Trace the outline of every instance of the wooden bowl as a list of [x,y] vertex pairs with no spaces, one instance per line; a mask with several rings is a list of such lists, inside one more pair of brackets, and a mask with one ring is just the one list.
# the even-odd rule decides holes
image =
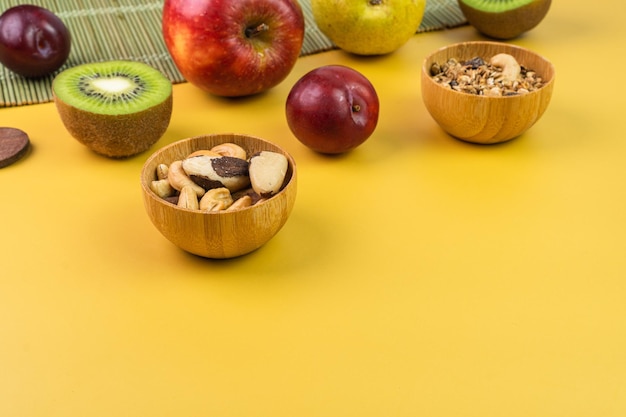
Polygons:
[[[434,119],[448,134],[465,141],[484,144],[504,142],[517,137],[526,131],[540,119],[548,106],[553,92],[555,69],[547,59],[527,49],[514,45],[498,42],[479,41],[458,43],[441,48],[425,58],[421,73],[421,87],[423,101],[428,111]],[[543,79],[544,85],[540,88],[529,93],[509,96],[493,97],[456,91],[435,81],[429,72],[433,63],[443,64],[452,58],[462,61],[480,57],[487,61],[493,56],[500,53],[505,53],[514,57],[520,65],[535,71]]]
[[[278,146],[256,137],[234,134],[214,134],[185,139],[163,147],[147,159],[141,173],[141,183],[145,208],[150,219],[163,236],[182,249],[199,256],[210,258],[232,258],[252,252],[267,242],[280,230],[287,220],[295,203],[297,178],[295,162],[291,156]],[[155,178],[156,166],[161,163],[169,164],[174,161],[183,159],[196,150],[207,149],[226,142],[234,143],[244,148],[249,156],[263,150],[283,153],[288,159],[288,170],[282,190],[265,201],[261,201],[249,207],[232,211],[206,212],[178,207],[155,194],[150,188],[150,184]]]

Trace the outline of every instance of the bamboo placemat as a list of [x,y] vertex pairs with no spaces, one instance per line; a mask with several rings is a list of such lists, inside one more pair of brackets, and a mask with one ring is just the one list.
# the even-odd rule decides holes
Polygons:
[[[163,0],[31,0],[27,3],[43,6],[52,11],[63,20],[72,34],[72,49],[67,62],[60,70],[83,63],[119,59],[140,61],[159,69],[174,83],[185,82],[184,78],[175,66],[163,42],[161,31],[161,17]],[[0,65],[0,107],[6,107],[42,103],[52,101],[51,84],[55,74],[38,79],[27,79],[17,75]],[[457,0],[427,0],[425,14],[418,32],[422,32],[454,27],[467,23],[457,4]],[[300,0],[305,15],[306,23],[305,39],[301,55],[308,55],[335,48],[332,42],[319,31],[313,19],[310,7],[310,0]],[[18,0],[0,0],[0,11],[25,2]]]

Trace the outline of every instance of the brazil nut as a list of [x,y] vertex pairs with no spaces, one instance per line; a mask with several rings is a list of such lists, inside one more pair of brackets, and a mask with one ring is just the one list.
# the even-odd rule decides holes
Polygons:
[[247,161],[239,158],[227,156],[215,156],[199,155],[184,159],[182,163],[183,169],[192,180],[206,190],[225,187],[232,192],[240,190],[250,185],[249,170],[249,166]]

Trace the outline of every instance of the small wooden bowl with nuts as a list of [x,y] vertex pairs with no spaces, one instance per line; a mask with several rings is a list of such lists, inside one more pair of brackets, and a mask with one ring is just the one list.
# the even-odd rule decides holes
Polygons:
[[161,234],[177,246],[190,253],[208,258],[220,259],[237,257],[254,251],[274,237],[286,222],[294,206],[296,195],[296,167],[293,158],[280,147],[265,140],[247,135],[233,134],[212,134],[185,139],[161,148],[147,159],[141,173],[141,183],[145,208],[150,219]]
[[554,66],[545,58],[525,48],[500,42],[477,41],[453,44],[435,51],[425,58],[421,72],[421,84],[422,98],[427,110],[444,131],[461,140],[474,143],[489,144],[507,141],[522,135],[541,118],[549,104],[553,91],[555,72]]

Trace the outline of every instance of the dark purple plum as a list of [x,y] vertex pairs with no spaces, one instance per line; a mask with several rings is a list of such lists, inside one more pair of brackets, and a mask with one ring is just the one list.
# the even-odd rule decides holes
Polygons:
[[0,62],[10,70],[25,77],[39,77],[47,75],[60,68],[66,61],[69,55],[71,47],[71,36],[68,29],[60,18],[47,9],[33,5],[20,5],[7,9],[0,17]]
[[377,125],[379,112],[379,99],[373,86],[365,76],[352,68],[340,65],[327,65],[315,69],[306,74],[295,83],[287,97],[286,106],[286,116],[289,127],[296,138],[306,146],[320,153],[337,154],[352,150],[364,142],[374,131]]

